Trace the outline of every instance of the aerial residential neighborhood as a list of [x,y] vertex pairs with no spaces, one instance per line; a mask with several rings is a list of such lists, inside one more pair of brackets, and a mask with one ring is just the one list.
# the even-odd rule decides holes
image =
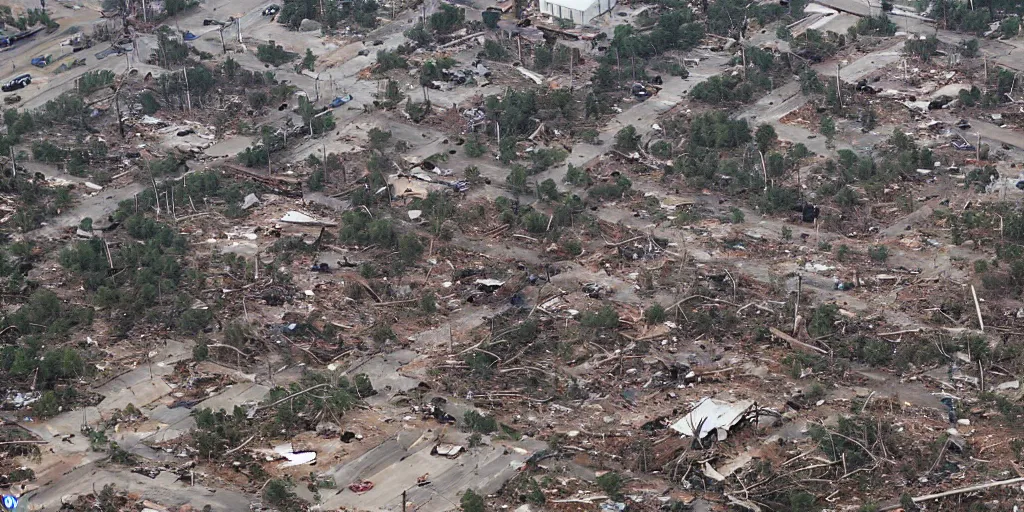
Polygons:
[[748,512],[1019,511],[1024,504],[1024,74],[1024,3],[1014,0],[274,0],[13,0],[0,5],[0,320],[0,512],[211,512],[266,511]]

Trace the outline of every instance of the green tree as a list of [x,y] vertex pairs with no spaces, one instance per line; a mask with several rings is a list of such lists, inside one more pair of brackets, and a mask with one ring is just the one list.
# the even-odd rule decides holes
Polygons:
[[407,59],[396,52],[392,52],[385,50],[379,50],[377,53],[377,72],[384,73],[393,69],[407,69],[409,66]]
[[370,129],[367,133],[371,149],[382,151],[390,140],[392,136],[392,132],[382,130],[376,127]]
[[629,125],[617,131],[615,148],[624,152],[630,152],[635,151],[639,148],[640,138],[634,125]]
[[264,499],[271,505],[279,507],[286,507],[296,499],[296,494],[290,490],[294,486],[289,481],[281,479],[271,479],[264,488],[263,493]]
[[621,491],[625,480],[617,472],[608,472],[596,478],[596,484],[610,497],[616,500],[621,497]]
[[646,309],[644,312],[644,318],[647,324],[651,325],[662,322],[666,319],[667,313],[664,307],[659,304],[654,304]]
[[504,61],[508,59],[509,53],[501,43],[491,39],[486,39],[484,46],[484,53],[487,59],[495,61]]
[[466,156],[473,158],[478,158],[484,155],[487,151],[487,146],[475,136],[465,142],[464,149]]
[[877,116],[873,108],[867,106],[861,114],[860,119],[862,126],[863,130],[868,131],[873,130],[877,125]]
[[38,418],[43,419],[49,418],[58,414],[61,410],[61,405],[56,393],[52,391],[45,391],[42,395],[39,400],[32,405],[32,409],[34,413]]
[[307,180],[307,184],[309,188],[309,190],[315,192],[323,190],[324,186],[324,180],[325,176],[322,168],[316,168],[311,174]]
[[811,67],[807,67],[799,74],[799,81],[801,86],[801,90],[805,95],[818,94],[822,93],[824,90],[824,86],[818,77],[817,73]]
[[529,192],[528,178],[528,174],[525,168],[519,165],[515,165],[508,176],[506,181],[511,190],[516,194],[524,194]]
[[559,199],[559,193],[557,189],[557,185],[553,179],[546,179],[538,185],[538,192],[540,196],[553,201]]
[[80,76],[77,81],[78,86],[78,90],[81,95],[86,96],[102,88],[113,84],[116,75],[111,70],[97,70],[87,72]]
[[767,154],[770,148],[774,145],[778,138],[775,130],[771,125],[765,124],[761,124],[756,131],[755,138],[758,148],[762,153]]
[[856,26],[858,34],[866,35],[891,36],[895,34],[898,27],[884,13],[876,17],[870,16],[859,19]]
[[828,145],[832,145],[834,136],[836,135],[836,128],[834,120],[829,116],[822,116],[820,124],[820,130],[823,136],[825,136],[827,141]]
[[146,91],[139,95],[139,101],[142,107],[142,112],[147,115],[152,115],[159,111],[160,107],[161,107],[155,96],[150,91]]
[[889,250],[887,246],[883,245],[877,245],[869,248],[868,250],[868,254],[872,260],[883,263],[889,258]]
[[959,47],[961,55],[965,57],[971,58],[977,56],[979,51],[979,44],[978,39],[973,39],[961,41]]
[[305,96],[299,96],[299,106],[298,110],[304,124],[311,131],[313,135],[318,135],[334,129],[335,125],[333,114],[329,111],[322,113],[318,112],[309,98]]
[[1020,18],[1017,16],[1008,16],[1001,21],[999,28],[1003,37],[1008,38],[1014,38],[1020,31]]
[[924,62],[928,62],[931,58],[938,50],[939,41],[935,35],[929,35],[924,39],[912,38],[905,43],[904,52]]
[[779,153],[773,151],[766,156],[767,172],[768,176],[777,178],[784,175],[786,166],[785,158]]
[[269,41],[268,43],[258,45],[256,55],[260,61],[274,66],[279,66],[288,62],[296,58],[296,54],[285,50],[282,46],[275,44],[275,41]]
[[465,23],[465,9],[451,4],[442,3],[438,11],[430,15],[429,20],[430,29],[435,32],[441,34],[449,34],[461,28]]
[[311,71],[313,71],[316,60],[316,56],[312,52],[311,50],[307,48],[303,59],[300,65],[300,69],[305,69]]
[[168,16],[174,16],[184,11],[192,8],[198,5],[199,2],[195,0],[168,0],[163,4]]
[[158,40],[158,45],[157,54],[158,60],[162,66],[169,69],[180,68],[188,59],[190,52],[189,47],[180,41],[180,37],[168,26],[162,26],[157,30]]
[[553,58],[553,52],[551,47],[545,44],[542,44],[534,48],[534,69],[538,71],[544,71],[551,65]]
[[486,512],[486,504],[484,498],[471,489],[467,489],[460,499],[460,506],[463,512]]
[[613,329],[617,327],[620,319],[618,313],[612,308],[607,305],[596,311],[584,311],[580,318],[580,323],[585,327],[592,329]]
[[398,240],[398,246],[399,258],[402,263],[409,265],[413,263],[422,255],[424,247],[418,237],[413,234],[404,234]]

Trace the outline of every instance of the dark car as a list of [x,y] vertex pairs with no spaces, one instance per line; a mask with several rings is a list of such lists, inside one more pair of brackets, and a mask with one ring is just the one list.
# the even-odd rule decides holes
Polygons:
[[14,78],[5,84],[0,86],[0,90],[4,92],[9,92],[21,89],[25,87],[31,83],[31,74],[24,74]]
[[276,14],[280,11],[280,6],[274,4],[265,8],[262,12],[262,16],[272,16]]

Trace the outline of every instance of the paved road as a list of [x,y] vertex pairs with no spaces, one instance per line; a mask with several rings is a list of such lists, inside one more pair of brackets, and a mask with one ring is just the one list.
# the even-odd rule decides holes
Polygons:
[[660,91],[656,96],[623,111],[612,118],[599,133],[600,144],[576,144],[564,165],[557,166],[535,176],[537,183],[550,178],[557,183],[563,183],[569,165],[582,166],[612,149],[616,133],[621,129],[631,124],[645,140],[654,132],[653,126],[659,116],[683,102],[688,92],[694,85],[720,73],[723,65],[729,60],[726,56],[706,53],[698,65],[689,69],[689,78],[671,77],[665,80]]
[[[774,126],[780,138],[803,143],[812,151],[821,154],[829,154],[823,138],[809,139],[811,132],[799,126],[779,123],[781,118],[805,105],[810,99],[801,93],[797,82],[792,82],[771,92],[737,114],[738,118],[750,119],[754,123],[768,122]],[[840,77],[845,83],[852,84],[881,68],[899,62],[904,42],[900,42],[866,54],[842,66],[839,71]],[[960,131],[969,140],[974,141],[979,133],[983,141],[995,146],[1006,144],[1024,149],[1024,134],[976,119],[971,119],[972,129]],[[893,126],[881,126],[871,134],[858,135],[849,132],[843,137],[854,137],[853,143],[837,142],[837,149],[849,148],[865,153],[892,132]],[[928,114],[933,118],[954,125],[959,118],[946,111],[933,111]],[[836,77],[835,63],[823,63],[815,66],[816,71],[828,77]]]
[[[81,195],[77,204],[70,209],[49,220],[46,225],[27,234],[28,238],[41,239],[59,236],[62,231],[78,226],[83,218],[104,219],[116,211],[120,202],[132,198],[146,188],[145,184],[134,183],[120,188],[107,188],[89,195]],[[49,178],[58,178],[73,182],[80,190],[89,191],[84,185],[85,180],[68,175],[51,165],[34,161],[27,161],[18,163],[30,171],[40,173]]]

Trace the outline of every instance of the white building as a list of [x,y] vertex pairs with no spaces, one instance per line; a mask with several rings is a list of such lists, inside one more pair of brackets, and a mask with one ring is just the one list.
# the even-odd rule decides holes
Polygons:
[[583,25],[588,23],[594,18],[611,10],[616,4],[618,0],[539,0],[539,8],[541,12],[549,14],[556,18],[573,21],[576,25]]

